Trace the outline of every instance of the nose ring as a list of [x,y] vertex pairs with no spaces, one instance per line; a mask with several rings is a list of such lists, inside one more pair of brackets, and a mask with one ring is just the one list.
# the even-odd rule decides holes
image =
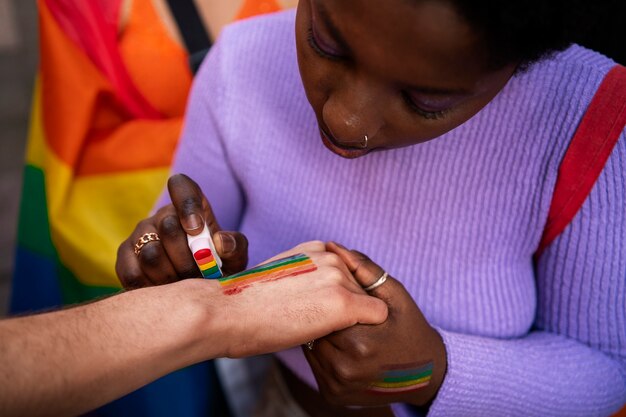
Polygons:
[[361,143],[361,147],[362,149],[366,149],[368,146],[368,135],[364,135],[364,139]]

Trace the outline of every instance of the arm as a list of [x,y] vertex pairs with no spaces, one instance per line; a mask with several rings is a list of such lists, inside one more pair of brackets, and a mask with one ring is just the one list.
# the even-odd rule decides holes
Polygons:
[[83,413],[140,387],[157,378],[182,367],[204,360],[221,356],[238,357],[275,351],[296,345],[357,323],[379,323],[385,320],[387,312],[384,303],[365,294],[334,256],[324,253],[324,244],[312,241],[285,254],[306,253],[317,268],[312,272],[275,281],[251,284],[238,293],[229,296],[216,281],[200,280],[185,280],[177,283],[128,292],[97,302],[62,311],[2,321],[0,327],[0,413],[4,416],[70,415]]
[[[397,416],[421,415],[426,410],[414,408],[426,406],[429,416],[492,416],[509,415],[540,416],[607,416],[618,410],[626,400],[626,322],[624,274],[626,262],[626,174],[626,139],[623,135],[589,198],[575,220],[544,255],[537,267],[537,317],[533,327],[523,338],[503,339],[464,334],[443,329],[432,329],[402,285],[392,279],[371,293],[389,304],[389,318],[380,326],[356,326],[317,340],[314,351],[304,351],[322,394],[331,402],[347,405],[391,405]],[[364,286],[376,281],[383,270],[359,253],[348,253],[335,245],[328,248],[343,256],[349,269]]]
[[430,415],[558,415],[569,416],[610,415],[626,401],[626,320],[624,274],[626,262],[626,191],[625,186],[626,138],[623,134],[588,199],[572,223],[544,254],[537,265],[537,290],[538,294],[537,317],[533,330],[523,339],[501,340],[467,335],[441,330],[448,356],[448,371],[441,389],[430,410]]
[[[198,349],[201,341],[199,333],[203,310],[197,299],[190,303],[196,283],[183,283],[175,285],[144,289],[121,294],[98,302],[56,312],[0,321],[0,414],[7,416],[27,416],[46,415],[55,416],[80,414],[111,401],[177,369],[201,360]],[[206,357],[215,356],[222,348],[218,344],[223,338],[216,335],[214,344],[206,344]],[[197,288],[206,294],[208,288]],[[211,329],[213,321],[205,324]]]

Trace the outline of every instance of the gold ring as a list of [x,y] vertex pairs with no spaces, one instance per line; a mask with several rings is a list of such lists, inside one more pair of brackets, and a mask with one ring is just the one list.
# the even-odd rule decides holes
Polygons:
[[145,233],[138,239],[134,246],[134,252],[138,257],[142,249],[147,243],[155,241],[159,241],[160,239],[157,233]]

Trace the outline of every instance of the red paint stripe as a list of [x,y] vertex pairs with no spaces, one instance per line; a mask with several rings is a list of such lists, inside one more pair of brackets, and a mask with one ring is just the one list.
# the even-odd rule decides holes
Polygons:
[[395,388],[391,389],[377,388],[369,388],[367,391],[368,393],[376,395],[392,395],[401,393],[405,393],[419,390],[429,385],[429,381],[418,385],[402,388]]
[[298,268],[294,268],[287,270],[268,274],[255,277],[250,279],[229,284],[225,284],[221,283],[223,288],[230,288],[235,287],[241,285],[249,285],[258,282],[273,281],[288,277],[296,276],[299,275],[316,270],[318,268],[314,265],[309,264]]

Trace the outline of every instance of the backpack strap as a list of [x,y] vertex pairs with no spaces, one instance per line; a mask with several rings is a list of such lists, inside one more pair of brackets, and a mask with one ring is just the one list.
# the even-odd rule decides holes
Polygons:
[[167,0],[167,3],[179,29],[189,55],[189,64],[192,71],[195,74],[207,53],[213,44],[200,16],[197,8],[193,0]]
[[545,250],[566,228],[581,208],[603,169],[626,123],[626,68],[617,64],[607,74],[593,98],[567,150],[559,168],[552,200],[543,234],[534,257],[536,262]]

